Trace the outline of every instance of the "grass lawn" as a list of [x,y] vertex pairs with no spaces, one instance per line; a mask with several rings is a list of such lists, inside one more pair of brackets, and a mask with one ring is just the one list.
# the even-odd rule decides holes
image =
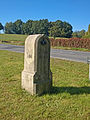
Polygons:
[[16,34],[0,34],[0,43],[7,44],[20,45],[24,45],[25,40],[28,35],[24,35]]
[[53,86],[51,92],[43,95],[41,96],[32,96],[24,90],[21,89],[21,73],[23,69],[23,54],[19,53],[4,51],[0,51],[0,120],[90,120],[90,82],[88,79],[88,64],[74,62],[56,59],[51,59],[51,70],[53,74]]

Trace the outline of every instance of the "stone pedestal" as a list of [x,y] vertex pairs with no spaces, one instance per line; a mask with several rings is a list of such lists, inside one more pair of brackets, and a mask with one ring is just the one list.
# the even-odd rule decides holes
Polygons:
[[32,35],[28,36],[25,42],[25,48],[24,65],[24,70],[22,72],[22,88],[23,88],[33,95],[36,94],[40,95],[45,92],[47,92],[51,89],[52,85],[52,74],[50,70],[50,43],[49,39],[45,36],[41,34],[36,34],[38,35]]

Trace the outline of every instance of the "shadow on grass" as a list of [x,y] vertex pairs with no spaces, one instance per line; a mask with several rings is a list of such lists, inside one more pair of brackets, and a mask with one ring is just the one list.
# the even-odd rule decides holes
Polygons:
[[86,94],[90,94],[90,87],[85,87],[87,86],[83,87],[52,87],[51,92],[50,90],[50,94],[55,94],[64,93],[65,92],[66,93],[70,93],[71,95],[78,94],[84,94],[84,93]]

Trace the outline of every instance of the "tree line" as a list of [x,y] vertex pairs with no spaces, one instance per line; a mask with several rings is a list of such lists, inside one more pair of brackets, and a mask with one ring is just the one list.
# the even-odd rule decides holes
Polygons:
[[80,31],[76,31],[72,33],[72,37],[77,38],[83,38],[81,37],[85,36],[85,30],[84,29]]
[[4,29],[4,25],[3,27],[2,23],[0,23],[0,30]]
[[86,35],[90,35],[90,25],[89,23],[88,30],[85,34]]
[[72,35],[73,30],[72,32],[72,26],[68,23],[67,22],[63,22],[60,20],[58,20],[54,22],[49,22],[48,19],[36,20],[29,20],[25,22],[23,22],[23,21],[19,19],[14,22],[7,22],[3,28],[0,28],[0,30],[3,29],[4,29],[4,33],[7,34],[26,34],[30,35],[35,34],[44,34],[48,36],[55,37],[65,37],[70,38]]
[[72,37],[76,37],[80,38],[84,36],[85,35],[90,35],[90,24],[89,24],[87,33],[85,30],[77,31],[73,32],[72,29],[71,23],[70,25],[68,22],[63,22],[60,20],[58,20],[54,22],[49,22],[48,19],[36,20],[29,20],[25,22],[24,22],[20,19],[19,19],[14,22],[7,22],[4,27],[0,22],[0,30],[2,30],[3,29],[5,34],[25,34],[29,35],[36,34],[44,34],[51,37],[64,37],[68,38]]
[[81,37],[88,38],[86,37],[87,35],[89,39],[90,37],[90,23],[88,26],[88,30],[86,32],[84,29],[80,31],[76,31],[72,33],[72,37],[74,37],[83,38]]

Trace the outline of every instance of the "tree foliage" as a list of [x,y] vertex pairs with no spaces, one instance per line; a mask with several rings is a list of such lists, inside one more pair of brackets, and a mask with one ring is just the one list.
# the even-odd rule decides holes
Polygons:
[[2,24],[1,22],[0,24],[0,30],[4,29],[3,25]]
[[22,34],[22,28],[23,22],[21,20],[17,20],[17,21],[13,23],[14,27],[14,30],[16,34]]
[[88,31],[85,32],[85,36],[83,37],[89,37],[90,35],[90,23],[88,26]]
[[8,23],[8,21],[5,25],[5,33],[8,34],[15,34],[15,25],[11,22]]
[[80,30],[82,31],[76,31],[72,33],[72,37],[76,37],[81,38],[85,35],[85,30]]
[[88,30],[88,35],[90,35],[90,25],[89,23]]
[[57,22],[51,22],[51,26],[49,32],[50,36],[57,37],[67,37],[67,38],[71,37],[72,33],[72,27],[69,23],[60,21],[60,20],[55,21]]
[[60,21],[61,20],[58,20],[54,22],[49,22],[48,19],[43,19],[41,20],[37,21],[39,20],[33,21],[34,20],[29,20],[25,23],[20,20],[15,21],[14,23],[10,22],[11,23],[6,23],[5,28],[5,33],[10,34],[26,34],[30,35],[35,34],[44,34],[48,36],[57,37],[69,37],[67,38],[71,37],[72,33],[72,27],[69,23]]

